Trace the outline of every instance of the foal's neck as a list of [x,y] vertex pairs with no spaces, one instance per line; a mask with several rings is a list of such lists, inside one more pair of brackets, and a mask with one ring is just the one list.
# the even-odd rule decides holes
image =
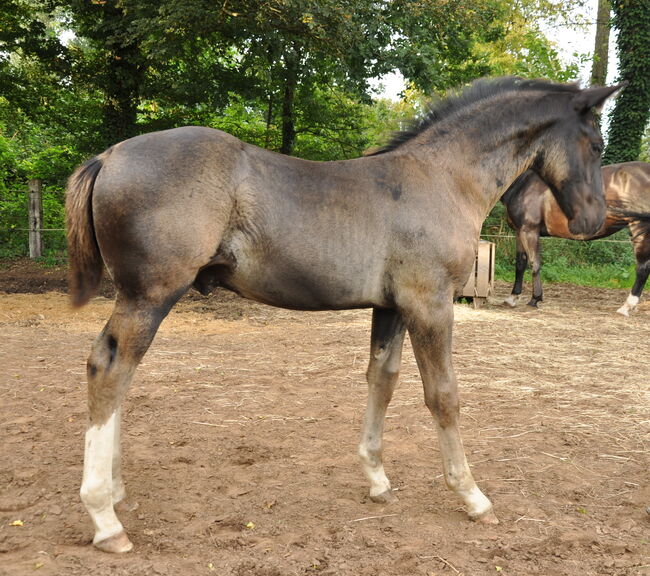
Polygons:
[[[468,210],[476,211],[476,217],[482,223],[493,207],[517,177],[533,165],[540,152],[546,148],[547,130],[560,119],[557,112],[552,110],[545,111],[546,106],[536,106],[534,100],[520,98],[504,102],[502,97],[468,110],[452,120],[457,128],[448,131],[453,137],[442,136],[441,145],[447,148],[447,166],[461,185],[462,193],[468,200]],[[442,134],[447,128],[441,125],[438,134]]]

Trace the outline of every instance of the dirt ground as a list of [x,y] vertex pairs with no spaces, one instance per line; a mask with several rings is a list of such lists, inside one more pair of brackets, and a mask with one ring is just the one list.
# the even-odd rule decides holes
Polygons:
[[385,466],[400,499],[387,507],[370,502],[356,449],[365,404],[370,312],[300,313],[263,307],[221,292],[210,297],[188,294],[163,324],[134,381],[125,405],[124,472],[131,500],[140,506],[119,514],[136,548],[124,556],[111,556],[92,549],[92,525],[79,500],[85,421],[85,361],[91,343],[111,311],[110,284],[86,307],[74,312],[67,307],[62,270],[44,270],[22,263],[0,269],[0,575],[149,575],[282,576],[314,574],[367,576],[582,575],[650,575],[650,460],[649,301],[628,319],[615,314],[626,292],[547,285],[542,309],[506,309],[499,304],[509,289],[499,284],[487,307],[479,310],[457,303],[453,358],[461,387],[462,429],[468,458],[478,483],[493,502],[502,524],[495,527],[468,522],[459,503],[445,487],[432,419],[423,405],[421,381],[407,340],[400,382],[388,414],[385,438]]

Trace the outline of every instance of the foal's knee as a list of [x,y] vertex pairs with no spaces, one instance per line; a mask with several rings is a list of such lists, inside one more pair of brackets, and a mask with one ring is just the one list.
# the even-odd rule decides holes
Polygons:
[[380,394],[382,399],[386,402],[390,401],[394,389],[397,383],[399,376],[399,370],[390,369],[384,365],[380,365],[376,363],[371,363],[366,372],[366,378],[369,386],[372,393]]
[[436,420],[441,428],[445,428],[457,422],[459,411],[459,402],[457,393],[455,389],[439,389],[432,391],[425,390],[425,404]]

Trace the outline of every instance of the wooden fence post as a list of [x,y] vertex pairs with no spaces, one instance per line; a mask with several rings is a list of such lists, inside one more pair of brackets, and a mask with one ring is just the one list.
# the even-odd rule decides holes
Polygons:
[[42,241],[41,237],[42,219],[42,198],[41,194],[42,188],[42,181],[39,179],[33,179],[28,182],[29,190],[29,248],[30,258],[37,258],[42,256]]

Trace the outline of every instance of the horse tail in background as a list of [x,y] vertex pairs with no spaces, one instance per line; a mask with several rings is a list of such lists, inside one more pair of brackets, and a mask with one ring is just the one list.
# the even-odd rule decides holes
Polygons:
[[103,263],[98,244],[95,236],[92,212],[92,192],[96,179],[110,150],[89,160],[78,168],[74,172],[68,180],[65,205],[69,264],[68,283],[71,300],[74,307],[78,307],[86,304],[98,289],[102,277]]
[[643,222],[650,222],[650,212],[642,211],[619,207],[613,203],[610,208],[610,209],[618,215],[620,215],[629,221],[637,220]]
[[650,236],[650,211],[643,207],[639,209],[635,209],[628,207],[622,207],[619,202],[614,202],[608,207],[613,213],[627,221],[628,225],[634,225],[634,231],[630,230],[633,235],[632,237],[643,235]]

